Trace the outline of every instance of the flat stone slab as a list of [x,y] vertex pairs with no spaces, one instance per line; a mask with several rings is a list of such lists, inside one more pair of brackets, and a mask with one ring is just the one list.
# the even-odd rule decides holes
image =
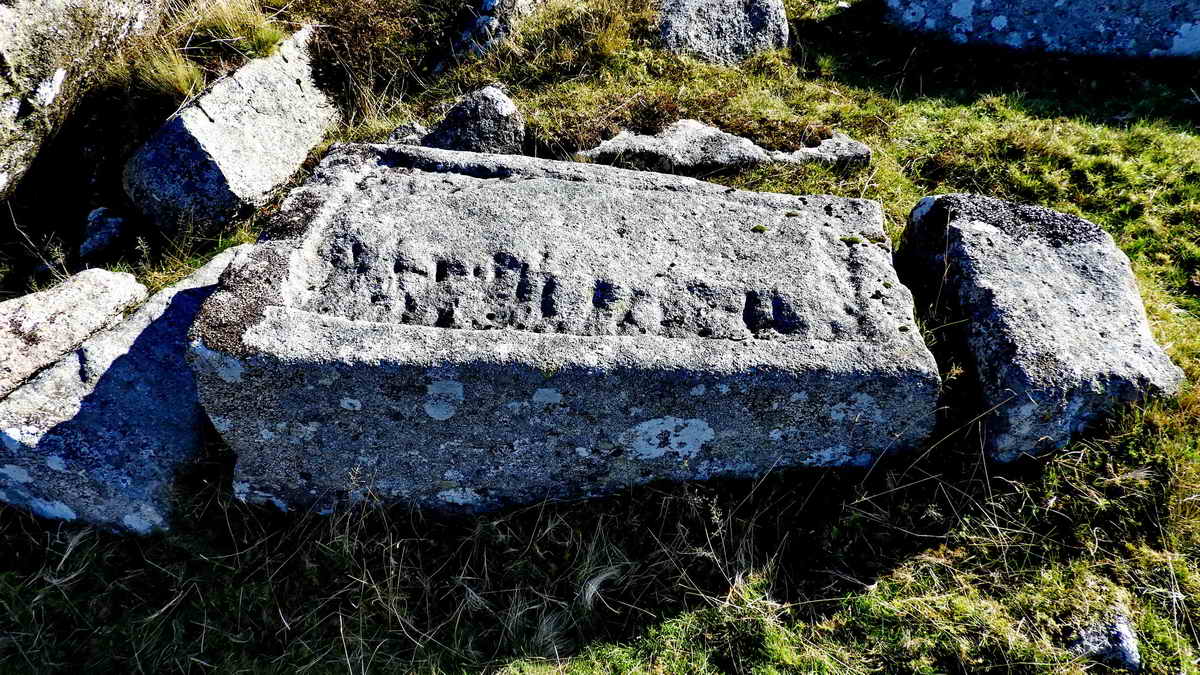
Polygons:
[[659,32],[662,45],[670,51],[687,54],[709,62],[725,65],[735,65],[757,53],[787,47],[789,39],[789,29],[783,0],[663,0],[660,12]]
[[234,263],[195,323],[191,356],[205,410],[238,456],[234,489],[247,501],[324,508],[371,494],[388,502],[473,511],[513,503],[604,494],[647,481],[757,476],[785,466],[864,466],[882,454],[919,445],[931,431],[939,386],[937,368],[914,323],[910,293],[896,280],[879,204],[864,200],[740,192],[692,179],[583,164],[402,146],[337,146],[306,184],[289,195],[268,239]]
[[1200,2],[1192,0],[1057,0],[1050,2],[1044,0],[886,0],[890,18],[896,23],[921,32],[939,34],[959,43],[976,43],[1063,53],[1144,57],[1200,55]]
[[186,279],[153,295],[145,304],[121,323],[92,337],[0,401],[0,501],[30,509],[40,516],[85,522],[116,530],[146,533],[168,527],[171,488],[177,469],[194,459],[201,448],[203,420],[190,367],[185,360],[186,334],[203,300],[211,293],[218,276],[239,248],[222,253]]
[[192,226],[202,229],[227,222],[246,209],[262,205],[273,191],[292,177],[337,118],[335,107],[314,83],[307,43],[314,29],[305,27],[280,45],[276,53],[266,58],[253,60],[216,84],[162,127],[127,163],[124,174],[124,187],[132,202],[168,232]]
[[0,303],[0,401],[25,381],[76,347],[94,333],[121,319],[124,311],[146,299],[147,291],[131,274],[92,269],[75,274],[54,287]]
[[694,120],[685,119],[675,122],[653,136],[624,131],[594,148],[579,154],[588,161],[634,169],[693,175],[746,168],[768,163],[801,164],[817,163],[836,166],[866,165],[871,159],[871,149],[839,132],[814,147],[807,147],[793,152],[769,151],[744,138]]
[[1184,375],[1154,341],[1129,261],[1101,227],[1076,216],[981,196],[954,194],[927,197],[913,209],[897,260],[903,278],[924,302],[939,303],[940,323],[965,325],[967,358],[973,363],[980,384],[986,447],[993,458],[1004,462],[1057,449],[1120,405],[1178,391]]

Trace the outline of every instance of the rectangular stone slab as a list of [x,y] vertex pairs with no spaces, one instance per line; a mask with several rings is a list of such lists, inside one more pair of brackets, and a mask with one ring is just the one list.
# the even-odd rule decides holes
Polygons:
[[882,454],[919,444],[931,430],[939,385],[936,367],[913,322],[911,295],[897,282],[878,204],[863,200],[744,193],[690,179],[585,165],[404,147],[342,146],[332,152],[308,183],[288,196],[269,239],[233,263],[194,326],[191,355],[203,406],[238,456],[234,488],[244,500],[323,508],[372,494],[386,501],[445,508],[486,509],[510,503],[604,494],[651,480],[757,476],[778,467],[866,465]]

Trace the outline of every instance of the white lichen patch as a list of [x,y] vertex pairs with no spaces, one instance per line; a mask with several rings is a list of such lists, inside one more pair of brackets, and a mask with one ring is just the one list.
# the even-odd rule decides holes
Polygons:
[[340,407],[349,411],[362,411],[363,405],[360,400],[349,398],[342,398],[340,402]]
[[464,388],[461,382],[450,380],[437,380],[427,385],[427,399],[423,407],[427,415],[433,419],[443,421],[450,419],[457,413],[457,404],[465,399]]
[[127,514],[123,517],[121,522],[129,529],[141,534],[147,534],[163,524],[164,521],[162,516],[152,508],[146,505],[141,505],[136,513]]
[[15,465],[7,464],[0,468],[0,474],[17,483],[28,483],[32,482],[32,477],[25,468]]
[[239,360],[207,348],[201,341],[193,341],[192,346],[193,353],[200,357],[202,363],[212,372],[225,382],[231,384],[241,382],[244,371],[244,366]]
[[60,501],[48,501],[35,498],[30,500],[29,505],[33,512],[39,516],[45,518],[50,518],[64,520],[72,520],[76,519],[77,515],[68,505]]
[[541,404],[558,404],[562,402],[563,396],[558,390],[551,388],[539,388],[534,393],[532,397],[533,402]]
[[688,458],[696,455],[706,443],[716,438],[713,430],[703,419],[683,419],[669,416],[646,421],[622,434],[622,442],[631,452],[633,456],[642,459],[655,459],[663,457],[667,452],[672,452],[683,458]]
[[58,68],[51,77],[41,82],[38,86],[34,94],[34,99],[37,104],[43,107],[49,106],[58,96],[61,91],[66,75],[66,70],[62,68]]
[[482,497],[472,489],[460,487],[442,491],[438,493],[438,498],[445,502],[460,505],[478,505],[482,503]]

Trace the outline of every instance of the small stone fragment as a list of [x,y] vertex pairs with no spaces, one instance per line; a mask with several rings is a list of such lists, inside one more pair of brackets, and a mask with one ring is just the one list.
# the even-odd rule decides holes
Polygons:
[[424,126],[419,123],[414,121],[398,126],[387,139],[387,144],[420,145],[423,138],[430,132]]
[[300,167],[337,117],[335,107],[314,84],[308,46],[313,27],[305,27],[280,45],[275,55],[252,61],[216,84],[162,127],[128,162],[124,175],[125,190],[134,204],[170,233],[195,225],[200,230],[229,221],[246,209],[264,204],[271,192],[287,181]]
[[422,145],[435,148],[483,153],[506,154],[521,154],[525,137],[525,119],[515,104],[499,86],[492,85],[482,88],[463,97],[449,111],[446,116],[422,141]]
[[89,213],[86,224],[84,238],[79,250],[80,258],[87,259],[102,253],[114,244],[120,237],[124,230],[127,220],[113,213],[107,207],[99,207]]
[[1100,227],[1076,216],[976,195],[954,194],[926,197],[912,211],[896,261],[902,277],[925,306],[937,302],[938,324],[964,322],[966,351],[980,383],[987,448],[993,459],[1004,462],[1057,449],[1120,405],[1175,393],[1185,378],[1154,340],[1128,259]]
[[478,55],[489,49],[497,42],[509,36],[521,20],[528,16],[539,7],[545,5],[548,0],[481,0],[470,23],[463,31],[454,47],[456,52],[470,51]]
[[1073,642],[1069,645],[1069,649],[1073,654],[1091,659],[1128,672],[1138,672],[1141,668],[1141,657],[1137,634],[1129,615],[1128,608],[1118,607],[1109,621],[1095,625],[1081,631]]
[[169,527],[171,489],[176,470],[195,458],[201,447],[203,420],[191,371],[184,357],[187,330],[199,308],[230,259],[246,246],[226,251],[186,279],[156,294],[125,320],[93,336],[0,400],[0,446],[4,451],[0,469],[0,500],[32,510],[43,517],[82,521],[110,529],[145,533]]
[[191,355],[204,407],[238,458],[234,478],[246,500],[325,510],[369,491],[381,500],[437,509],[485,510],[507,504],[605,494],[648,481],[748,477],[789,466],[860,466],[923,442],[932,428],[940,383],[934,362],[914,324],[910,294],[896,280],[880,204],[866,200],[744,192],[693,179],[589,164],[396,146],[346,145],[335,148],[305,185],[291,193],[257,249],[233,264],[195,322]]
[[663,0],[659,28],[661,40],[665,48],[673,52],[689,54],[703,60],[722,65],[735,65],[757,53],[787,47],[789,39],[789,30],[783,0]]
[[767,151],[748,139],[734,135],[695,120],[685,119],[674,123],[656,135],[642,135],[626,131],[590,150],[579,153],[584,158],[593,162],[635,169],[690,175],[697,175],[744,168],[773,162],[803,164],[814,162],[845,166],[869,163],[871,152],[867,146],[839,133],[822,141],[818,147],[806,148],[793,152]]
[[52,288],[0,303],[0,401],[25,381],[69,352],[94,333],[122,319],[122,312],[145,299],[147,291],[131,274],[92,269],[76,274]]

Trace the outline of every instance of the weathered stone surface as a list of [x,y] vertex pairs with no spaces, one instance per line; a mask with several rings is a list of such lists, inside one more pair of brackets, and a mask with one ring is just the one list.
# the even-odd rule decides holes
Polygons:
[[524,118],[515,104],[499,86],[487,86],[465,96],[450,109],[445,117],[420,143],[425,146],[442,149],[485,153],[508,154],[518,154],[522,152],[525,135],[525,125]]
[[695,175],[742,168],[773,162],[800,164],[815,162],[843,166],[869,163],[871,153],[868,147],[839,133],[815,147],[792,152],[768,151],[746,139],[696,121],[687,119],[676,122],[656,135],[643,135],[625,131],[580,155],[590,161],[635,169]]
[[936,367],[913,322],[911,296],[895,277],[879,204],[864,200],[739,192],[693,179],[577,163],[434,150],[409,146],[338,146],[306,184],[289,195],[266,241],[232,264],[194,326],[191,356],[205,410],[238,456],[234,487],[243,499],[291,507],[315,504],[323,508],[371,491],[385,500],[439,508],[487,509],[508,503],[608,493],[651,480],[761,475],[772,468],[801,465],[865,465],[879,455],[920,443],[931,429],[939,384]]
[[111,247],[120,237],[124,231],[127,221],[106,207],[100,207],[93,210],[88,214],[83,241],[80,246],[79,252],[80,258],[85,259],[93,257],[102,253]]
[[782,0],[663,0],[659,28],[661,41],[668,50],[692,55],[703,60],[719,64],[734,65],[760,52],[787,47],[789,38],[789,31],[785,9]]
[[1041,0],[886,0],[892,20],[913,30],[942,34],[959,43],[979,43],[1066,53],[1132,56],[1194,56],[1200,54],[1200,2],[1193,0],[1059,0],[1052,2]]
[[229,250],[183,281],[152,296],[147,303],[120,324],[94,336],[0,401],[0,500],[30,509],[44,517],[83,521],[113,529],[145,533],[166,527],[170,508],[170,489],[176,470],[194,458],[200,449],[203,418],[190,369],[185,361],[186,333],[204,299],[209,295],[220,272],[239,249]]
[[130,38],[157,25],[167,4],[161,0],[11,0],[0,3],[0,200],[7,198],[26,171],[42,144],[60,124],[114,52]]
[[409,122],[396,128],[387,139],[387,144],[420,145],[422,140],[429,132],[424,126],[417,122]]
[[1130,618],[1128,609],[1124,607],[1117,607],[1109,621],[1092,626],[1081,631],[1069,646],[1070,651],[1078,656],[1086,657],[1128,672],[1138,672],[1141,668],[1141,657],[1137,634]]
[[338,116],[332,104],[313,82],[307,43],[313,29],[306,27],[284,42],[273,56],[252,61],[215,85],[166,124],[129,160],[124,173],[125,189],[133,203],[168,232],[193,224],[200,228],[228,221],[246,208],[260,205],[296,172]]
[[0,303],[0,400],[5,397],[23,382],[73,349],[91,335],[121,318],[123,311],[145,299],[147,290],[129,274],[94,269],[80,272],[52,288]]
[[477,54],[481,54],[497,42],[510,36],[519,22],[540,7],[546,4],[547,0],[482,0],[474,12],[471,23],[464,29],[455,46],[455,51],[464,51],[469,50]]
[[995,460],[1007,461],[1056,449],[1120,404],[1177,391],[1184,375],[1154,342],[1128,259],[1101,228],[1086,220],[1040,207],[1022,206],[986,197],[959,194],[927,197],[912,212],[897,261],[901,276],[923,302],[939,302],[949,309],[938,322],[965,321],[967,350],[980,382],[983,409],[991,411],[984,419],[987,449]]

